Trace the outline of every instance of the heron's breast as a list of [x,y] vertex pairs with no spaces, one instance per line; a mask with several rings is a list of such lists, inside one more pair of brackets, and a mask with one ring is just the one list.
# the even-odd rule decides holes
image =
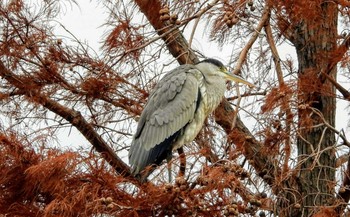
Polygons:
[[196,112],[192,121],[187,124],[184,130],[184,134],[180,137],[176,143],[173,148],[173,150],[177,149],[185,144],[192,142],[198,134],[202,128],[203,126],[203,124],[207,115],[206,114],[203,105],[200,105]]
[[193,118],[185,127],[183,135],[177,140],[173,147],[173,151],[177,149],[185,144],[192,142],[198,134],[202,128],[205,120],[208,115],[216,108],[221,101],[223,96],[224,96],[224,92],[226,88],[225,83],[221,83],[220,80],[214,88],[208,88],[204,83],[200,83],[200,88],[201,96],[199,104],[196,110]]

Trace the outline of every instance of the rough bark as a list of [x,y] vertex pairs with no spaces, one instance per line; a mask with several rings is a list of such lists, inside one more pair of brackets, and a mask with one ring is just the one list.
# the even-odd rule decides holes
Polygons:
[[[290,209],[281,216],[309,216],[315,213],[322,206],[328,206],[334,204],[335,170],[335,137],[334,133],[324,125],[324,121],[328,122],[331,126],[335,126],[335,90],[328,80],[323,79],[322,72],[326,72],[332,58],[332,51],[336,49],[337,26],[337,6],[333,3],[322,3],[318,11],[317,17],[302,19],[295,28],[293,42],[296,48],[299,66],[298,75],[298,86],[299,108],[298,113],[299,125],[297,145],[298,151],[298,166],[299,173],[298,180],[299,186],[298,191],[300,193],[292,195],[302,207],[299,209]],[[336,75],[336,67],[327,73],[334,78]],[[286,199],[294,200],[290,196]]]

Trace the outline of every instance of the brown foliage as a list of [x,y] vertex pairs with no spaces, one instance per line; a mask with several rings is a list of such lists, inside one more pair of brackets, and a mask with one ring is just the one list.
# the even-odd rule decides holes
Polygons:
[[287,0],[285,1],[270,1],[270,3],[274,4],[275,7],[282,12],[285,13],[285,16],[291,18],[289,19],[295,24],[302,19],[304,20],[306,19],[310,19],[314,20],[320,18],[320,12],[323,1],[321,0],[309,1]]
[[[126,185],[127,179],[115,175],[113,170],[107,169],[106,164],[93,160],[97,157],[92,155],[85,157],[75,152],[63,152],[53,149],[39,149],[35,150],[31,144],[21,140],[14,134],[6,135],[1,133],[0,141],[1,155],[0,162],[2,174],[0,181],[0,192],[2,196],[0,202],[0,213],[5,213],[12,216],[18,215],[35,216],[76,216],[81,215],[88,216],[101,213],[122,216],[166,215],[171,214],[182,216],[189,215],[203,216],[212,215],[219,215],[223,212],[229,212],[229,204],[234,204],[230,210],[238,210],[243,213],[253,213],[262,205],[261,196],[253,194],[244,188],[240,180],[248,179],[250,174],[238,165],[227,164],[220,166],[204,168],[203,175],[198,177],[196,182],[191,184],[182,178],[177,178],[175,184],[162,184],[157,186],[147,183],[137,188]],[[233,191],[241,196],[243,200],[233,200],[232,195],[226,191]]]
[[287,108],[289,103],[291,102],[295,92],[292,87],[293,83],[289,85],[285,85],[277,87],[272,88],[268,94],[267,95],[264,104],[261,108],[262,113],[270,112],[277,108]]
[[[2,173],[0,183],[1,188],[0,189],[2,195],[0,199],[0,207],[1,213],[5,213],[12,212],[17,215],[30,213],[31,208],[28,207],[24,204],[20,204],[19,201],[25,201],[29,199],[32,199],[33,195],[27,196],[24,191],[22,187],[26,183],[25,178],[25,172],[31,165],[36,164],[40,161],[40,155],[37,155],[33,150],[29,150],[22,146],[14,134],[6,136],[3,132],[0,136],[0,146],[1,154],[0,158],[1,162],[0,166]],[[32,211],[38,211],[36,208]]]
[[88,96],[94,98],[99,98],[103,97],[103,95],[111,91],[110,84],[108,79],[98,78],[89,78],[85,80],[81,85],[82,90],[85,91]]
[[36,150],[31,144],[24,141],[20,141],[15,134],[6,135],[1,133],[0,142],[1,155],[0,162],[2,174],[0,181],[0,192],[2,196],[0,202],[0,213],[15,216],[75,216],[82,215],[87,216],[99,213],[110,213],[117,212],[119,208],[111,209],[107,207],[110,202],[106,203],[103,198],[112,198],[112,201],[118,201],[118,205],[124,205],[131,202],[132,198],[118,189],[117,185],[123,182],[123,178],[113,175],[113,170],[106,169],[105,164],[91,161],[96,156],[92,155],[85,157],[73,152],[63,152],[53,149],[45,149],[39,148]]
[[334,209],[325,207],[322,207],[319,212],[315,213],[317,214],[312,215],[312,217],[336,217],[340,215],[337,213],[336,212]]
[[115,28],[111,31],[107,37],[105,42],[105,46],[108,52],[124,52],[131,56],[134,61],[139,59],[142,51],[142,49],[136,49],[145,43],[144,36],[138,31],[144,27],[142,26],[137,26],[130,24],[130,20],[120,20]]

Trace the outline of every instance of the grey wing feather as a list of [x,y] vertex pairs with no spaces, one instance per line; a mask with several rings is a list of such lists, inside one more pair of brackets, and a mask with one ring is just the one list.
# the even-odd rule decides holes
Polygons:
[[[142,170],[148,165],[153,163],[158,159],[151,159],[155,153],[152,151],[165,151],[165,149],[170,149],[173,147],[162,147],[161,150],[152,150],[157,145],[167,140],[175,134],[193,119],[197,104],[199,87],[199,84],[195,74],[201,73],[189,65],[183,65],[172,71],[162,78],[162,79],[156,86],[154,91],[150,96],[148,101],[141,115],[138,125],[129,153],[129,160],[135,174],[139,173]],[[163,153],[156,153],[157,156]]]

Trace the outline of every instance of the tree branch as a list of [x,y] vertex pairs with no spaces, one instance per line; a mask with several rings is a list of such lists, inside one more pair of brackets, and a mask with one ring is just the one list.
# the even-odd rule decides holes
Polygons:
[[[281,112],[285,113],[286,118],[285,123],[285,131],[286,135],[284,147],[285,154],[284,158],[283,169],[282,171],[284,174],[288,172],[289,168],[288,164],[291,152],[291,138],[290,140],[292,121],[292,117],[293,117],[289,102],[287,97],[282,97],[282,99]],[[279,84],[280,88],[281,88],[285,87],[285,83],[283,78],[283,74],[280,62],[280,58],[278,52],[272,33],[272,31],[269,20],[268,22],[267,20],[265,27],[264,27],[266,34],[267,41],[271,50],[276,71]]]
[[131,176],[128,166],[118,157],[114,151],[96,132],[92,125],[87,122],[82,115],[78,111],[68,108],[64,106],[44,95],[40,93],[40,89],[34,86],[38,86],[33,83],[27,81],[29,80],[24,81],[21,77],[14,74],[6,67],[2,61],[0,61],[0,76],[7,80],[11,84],[15,87],[19,89],[22,93],[32,101],[43,106],[44,107],[63,118],[70,123],[79,130],[82,134],[91,144],[103,157],[118,173],[127,176]]
[[262,28],[266,25],[266,23],[270,16],[270,6],[267,4],[266,4],[264,9],[263,14],[256,28],[251,37],[245,46],[242,50],[237,61],[235,68],[232,73],[235,74],[239,74],[244,62],[245,62],[248,52],[254,43],[261,32]]
[[135,0],[136,4],[138,5],[141,12],[146,16],[148,20],[157,32],[159,36],[162,36],[163,42],[164,40],[169,51],[177,60],[180,64],[191,63],[195,63],[200,61],[193,51],[189,49],[188,43],[178,28],[168,34],[162,35],[174,26],[169,25],[165,25],[165,23],[160,19],[159,12],[162,7],[161,1],[157,0],[151,0],[147,1],[143,0]]
[[343,95],[344,99],[348,100],[349,102],[350,100],[350,92],[348,91],[342,86],[333,78],[328,74],[323,72],[322,73],[322,74],[328,81],[332,83],[335,88]]
[[[329,79],[325,74],[329,75],[341,60],[344,56],[345,54],[348,50],[350,46],[350,34],[348,35],[347,35],[343,42],[338,46],[332,54],[332,57],[329,62],[327,67],[326,67],[324,71],[323,70],[321,76],[321,81],[323,84],[327,77]],[[332,80],[331,82],[333,83]]]

